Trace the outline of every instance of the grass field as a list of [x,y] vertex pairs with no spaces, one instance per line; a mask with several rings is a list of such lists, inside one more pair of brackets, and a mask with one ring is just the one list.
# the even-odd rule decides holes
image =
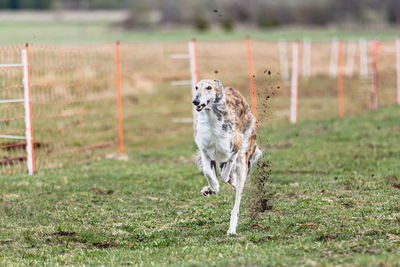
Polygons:
[[170,42],[181,41],[185,41],[195,38],[202,40],[211,40],[216,41],[244,39],[248,35],[256,39],[276,41],[280,39],[285,39],[289,41],[300,40],[304,38],[308,38],[313,41],[329,41],[333,38],[345,40],[357,40],[361,37],[368,39],[373,39],[377,38],[383,41],[394,40],[398,37],[398,30],[394,28],[376,29],[356,29],[350,30],[319,28],[312,29],[294,28],[283,28],[260,30],[239,28],[232,32],[224,32],[220,30],[215,30],[204,32],[196,32],[190,29],[186,29],[154,31],[142,31],[138,30],[124,31],[114,28],[104,22],[90,22],[86,23],[76,22],[63,22],[59,21],[49,22],[8,22],[2,21],[0,24],[0,44],[4,45],[24,43],[55,44],[96,44],[106,42],[114,42],[118,40],[126,42],[157,42],[166,41]]
[[[104,264],[167,265],[275,266],[280,265],[330,266],[340,264],[347,266],[400,266],[400,184],[399,107],[389,107],[374,112],[366,112],[357,117],[315,121],[304,121],[295,126],[277,125],[260,129],[259,138],[265,154],[264,161],[271,161],[272,174],[268,177],[267,189],[270,209],[254,215],[250,208],[253,201],[247,189],[242,206],[237,236],[226,237],[230,210],[233,204],[233,191],[224,184],[219,195],[208,198],[201,197],[200,191],[206,180],[194,164],[195,145],[190,142],[164,149],[131,154],[128,161],[104,160],[84,165],[50,171],[43,171],[32,177],[24,175],[0,178],[0,265]],[[253,185],[257,178],[253,177],[246,187]]]

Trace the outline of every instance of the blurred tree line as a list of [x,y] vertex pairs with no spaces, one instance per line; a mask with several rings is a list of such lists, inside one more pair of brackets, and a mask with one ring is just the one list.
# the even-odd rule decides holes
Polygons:
[[238,24],[255,25],[261,27],[272,27],[295,24],[312,25],[320,25],[349,23],[361,25],[370,24],[400,24],[400,0],[278,0],[167,0],[0,0],[0,9],[67,9],[71,10],[80,9],[131,9],[131,17],[123,24],[127,27],[155,27],[168,24],[187,26],[192,25],[201,30],[206,30],[217,23],[227,30],[232,30]]

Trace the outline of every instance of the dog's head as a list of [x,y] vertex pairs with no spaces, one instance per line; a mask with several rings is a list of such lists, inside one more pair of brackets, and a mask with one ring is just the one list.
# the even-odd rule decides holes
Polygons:
[[198,112],[200,112],[204,109],[210,109],[210,106],[215,103],[219,103],[224,97],[224,90],[222,84],[217,80],[202,80],[196,85],[195,90],[195,96],[192,102]]

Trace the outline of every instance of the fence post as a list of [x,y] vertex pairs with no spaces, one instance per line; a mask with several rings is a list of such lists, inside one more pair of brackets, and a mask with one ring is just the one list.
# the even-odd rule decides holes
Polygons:
[[355,47],[355,43],[353,42],[348,42],[347,45],[347,59],[345,71],[345,75],[348,77],[352,77],[353,76],[354,62]]
[[251,99],[251,106],[252,112],[256,119],[256,127],[258,127],[258,118],[257,109],[256,96],[254,79],[253,66],[252,59],[251,46],[251,42],[250,37],[246,37],[247,56],[248,64],[248,69],[250,85]]
[[[191,93],[193,98],[195,95],[195,88],[198,82],[198,75],[197,58],[197,54],[196,41],[197,40],[193,39],[188,44],[189,55],[190,61],[191,82]],[[194,126],[193,124],[194,130],[195,135],[196,133],[196,127],[197,117],[198,115],[194,107],[192,109],[194,121]]]
[[284,80],[287,81],[289,80],[288,63],[287,56],[286,41],[282,40],[278,42],[278,46],[280,63],[280,68],[281,74]]
[[397,103],[400,104],[400,39],[397,39],[396,42],[396,62],[397,80]]
[[359,45],[360,63],[360,76],[362,79],[366,79],[368,76],[368,58],[367,47],[367,43],[365,39],[360,39],[359,41]]
[[333,78],[337,76],[337,69],[338,53],[337,55],[338,49],[338,42],[337,40],[333,40],[331,44],[331,51],[330,64],[329,75],[332,79]]
[[338,72],[338,91],[339,111],[339,116],[342,117],[344,116],[344,109],[343,90],[343,77],[342,50],[342,41],[339,41],[338,44],[338,67],[337,66]]
[[119,152],[121,156],[123,153],[123,137],[122,116],[122,110],[121,89],[121,74],[120,53],[120,43],[121,42],[117,41],[116,46],[116,62],[117,88],[117,92],[118,112],[119,134]]
[[299,42],[296,42],[292,44],[292,67],[291,88],[291,99],[290,120],[293,125],[297,122],[298,97],[298,82],[299,76],[299,54],[300,46]]
[[25,118],[26,134],[25,132],[26,144],[27,158],[27,162],[28,174],[33,175],[35,171],[34,150],[33,141],[32,118],[31,90],[30,83],[30,76],[29,53],[29,46],[27,43],[26,46],[22,51],[23,76],[24,92],[24,100]]
[[309,79],[310,75],[310,70],[311,52],[311,41],[308,39],[304,39],[303,42],[303,46],[302,53],[303,51],[302,64],[302,76],[307,79]]
[[376,110],[378,106],[377,99],[378,81],[377,66],[378,46],[378,41],[376,40],[375,39],[372,43],[372,82],[371,101],[371,108],[372,110]]

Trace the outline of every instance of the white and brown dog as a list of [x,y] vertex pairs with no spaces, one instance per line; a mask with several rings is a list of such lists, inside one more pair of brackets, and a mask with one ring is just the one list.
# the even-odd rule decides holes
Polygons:
[[248,105],[240,92],[232,88],[224,88],[218,80],[202,80],[197,84],[194,98],[192,102],[198,114],[198,118],[195,127],[195,141],[199,149],[199,157],[198,164],[208,181],[208,186],[206,186],[200,191],[205,197],[219,192],[219,182],[217,176],[217,166],[219,166],[220,178],[221,182],[228,182],[236,192],[234,207],[231,212],[230,225],[227,234],[236,234],[240,203],[245,182],[250,173],[251,168],[262,155],[261,151],[256,144],[256,121]]

